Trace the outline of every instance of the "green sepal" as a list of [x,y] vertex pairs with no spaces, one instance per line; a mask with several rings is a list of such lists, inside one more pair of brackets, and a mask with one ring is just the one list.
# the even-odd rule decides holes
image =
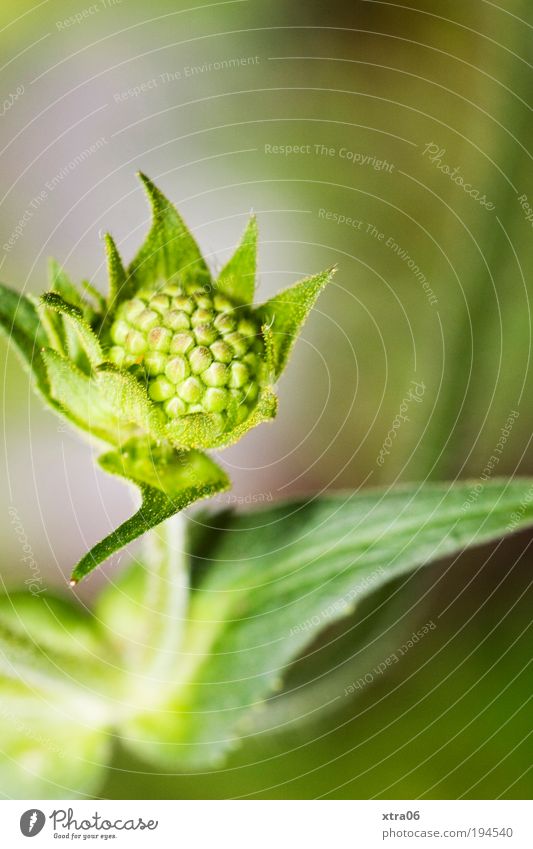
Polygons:
[[70,360],[51,349],[45,349],[42,354],[47,373],[55,409],[73,424],[96,438],[115,445],[131,437],[132,430],[127,431],[125,424],[119,416],[116,407],[109,403],[99,386],[95,377],[87,375],[75,366]]
[[95,367],[101,364],[104,359],[102,349],[98,338],[90,326],[84,318],[82,309],[64,300],[62,296],[55,292],[48,292],[41,296],[41,302],[43,306],[54,311],[64,318],[66,323],[70,325],[75,331],[80,341],[83,350],[91,366]]
[[138,486],[142,497],[141,506],[137,513],[90,550],[79,562],[72,575],[72,582],[77,583],[101,563],[124,546],[196,501],[216,494],[228,488],[230,483],[224,471],[205,455],[196,451],[185,452],[171,451],[144,440],[133,440],[120,450],[109,452],[99,458],[99,463],[105,471],[121,477]]
[[124,442],[129,437],[130,427],[134,425],[155,440],[163,439],[165,417],[163,412],[149,399],[145,386],[130,372],[121,370],[109,363],[104,363],[97,368],[95,375],[98,387],[103,397],[113,412],[116,418],[121,424],[124,436],[119,442]]
[[255,287],[258,232],[256,217],[252,216],[249,221],[239,245],[233,255],[220,273],[216,282],[216,289],[239,304],[244,305],[249,305],[253,302]]
[[168,282],[178,282],[186,285],[194,281],[200,287],[211,282],[211,275],[195,240],[175,208],[145,175],[138,174],[144,184],[152,209],[152,226],[143,245],[128,268],[127,273],[132,278],[135,291],[142,289],[154,290]]
[[254,427],[275,417],[277,409],[277,398],[271,390],[263,389],[255,406],[246,420],[240,424],[228,430],[221,431],[216,416],[210,414],[198,413],[183,416],[166,426],[165,434],[169,441],[178,447],[215,449],[229,446],[237,441]]
[[256,313],[260,319],[261,323],[271,330],[272,355],[274,371],[274,379],[278,378],[284,369],[293,346],[310,311],[314,305],[320,293],[331,280],[336,268],[330,268],[323,272],[300,281],[293,286],[281,292],[264,304],[257,308]]
[[49,344],[46,332],[40,320],[37,308],[31,300],[26,296],[0,284],[0,332],[11,342],[18,354],[24,367],[34,377],[36,389],[48,400],[49,390],[46,372],[40,353],[41,349]]

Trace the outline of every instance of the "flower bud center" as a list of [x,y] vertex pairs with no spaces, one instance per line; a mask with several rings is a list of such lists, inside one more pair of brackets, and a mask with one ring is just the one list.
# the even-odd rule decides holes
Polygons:
[[169,420],[196,412],[214,414],[229,427],[246,420],[258,397],[264,366],[264,347],[259,324],[249,307],[238,305],[225,296],[200,290],[186,290],[180,285],[169,284],[157,292],[141,291],[131,300],[121,303],[110,332],[112,346],[109,351],[109,359],[120,368],[133,370],[146,380],[148,395],[155,404],[160,406]]

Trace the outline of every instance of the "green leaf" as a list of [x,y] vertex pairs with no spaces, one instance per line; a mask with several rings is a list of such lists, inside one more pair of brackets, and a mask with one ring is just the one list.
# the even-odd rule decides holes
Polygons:
[[69,799],[90,797],[97,793],[103,782],[113,750],[114,736],[103,728],[87,721],[79,722],[61,702],[54,704],[51,699],[46,703],[47,711],[43,716],[42,706],[35,700],[30,703],[31,693],[24,693],[15,704],[11,699],[8,707],[0,708],[0,749],[2,753],[0,760],[0,785],[13,799]]
[[310,311],[314,305],[321,291],[332,279],[335,269],[331,268],[321,273],[303,280],[291,287],[281,292],[256,309],[261,322],[271,331],[272,351],[274,370],[274,379],[278,378],[284,369],[293,346]]
[[197,244],[180,216],[174,207],[145,175],[139,174],[140,178],[144,184],[152,209],[152,226],[145,242],[129,267],[128,274],[133,280],[135,291],[141,288],[155,290],[167,282],[196,283],[200,286],[211,283],[211,275]]
[[52,310],[61,315],[75,330],[78,336],[84,351],[92,367],[96,367],[102,363],[104,359],[102,349],[99,340],[89,324],[85,320],[81,309],[64,300],[60,295],[54,292],[49,292],[42,295],[41,300],[43,306]]
[[446,556],[458,555],[468,546],[486,543],[515,529],[533,525],[533,479],[488,482],[471,502],[475,482],[433,485],[409,485],[393,490],[371,490],[357,494],[344,493],[309,501],[292,501],[264,511],[234,515],[225,521],[209,547],[202,545],[200,563],[207,557],[211,565],[199,583],[190,608],[190,622],[183,645],[183,660],[176,670],[176,693],[172,700],[128,723],[123,730],[126,743],[146,758],[172,769],[198,768],[218,763],[244,732],[246,715],[261,705],[278,686],[290,664],[324,628],[352,612],[361,600],[385,584]]
[[41,323],[36,307],[30,299],[0,283],[0,332],[12,343],[20,357],[25,368],[35,379],[36,388],[47,398],[49,393],[45,368],[40,355],[40,350],[49,344],[46,333]]
[[119,714],[122,682],[118,658],[111,643],[107,643],[97,620],[66,601],[52,597],[41,587],[39,595],[17,592],[0,597],[0,776],[0,785],[17,798],[49,798],[81,796],[96,791],[110,757],[112,740],[105,730]]
[[138,512],[88,552],[77,565],[72,576],[73,582],[78,582],[106,559],[124,546],[194,502],[211,496],[229,487],[228,477],[210,458],[196,451],[186,452],[171,451],[142,440],[133,440],[121,450],[106,453],[98,460],[105,471],[124,478],[139,487],[143,499]]
[[252,216],[249,221],[244,233],[240,244],[231,258],[221,271],[216,283],[216,288],[222,293],[242,305],[252,305],[255,288],[258,231],[256,217]]
[[68,359],[51,349],[43,351],[42,355],[51,389],[51,395],[56,403],[55,409],[73,424],[96,438],[115,445],[128,440],[133,434],[133,428],[125,423],[120,416],[120,410],[113,406],[102,391],[97,378],[85,374]]

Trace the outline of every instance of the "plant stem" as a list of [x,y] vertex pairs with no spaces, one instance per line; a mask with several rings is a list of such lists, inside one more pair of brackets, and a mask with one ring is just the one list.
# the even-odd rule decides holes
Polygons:
[[175,675],[185,627],[189,600],[189,571],[188,560],[185,548],[186,518],[182,511],[147,533],[145,556],[145,563],[147,571],[147,584],[144,602],[148,610],[145,625],[142,666],[147,676],[170,681],[169,673]]

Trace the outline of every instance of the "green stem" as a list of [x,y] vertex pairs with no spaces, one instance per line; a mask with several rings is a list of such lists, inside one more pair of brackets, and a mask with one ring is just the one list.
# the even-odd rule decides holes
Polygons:
[[147,533],[145,556],[147,575],[147,587],[143,602],[148,609],[143,637],[141,666],[146,676],[153,679],[170,681],[175,675],[183,640],[189,601],[189,566],[185,546],[186,518],[182,511]]

